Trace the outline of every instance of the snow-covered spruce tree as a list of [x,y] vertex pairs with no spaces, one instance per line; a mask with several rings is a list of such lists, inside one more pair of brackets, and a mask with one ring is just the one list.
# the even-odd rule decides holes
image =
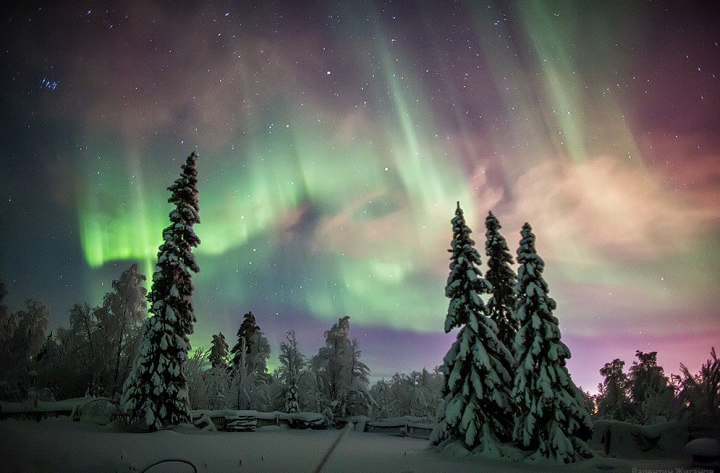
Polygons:
[[681,410],[678,414],[686,418],[692,429],[709,431],[715,426],[720,425],[720,360],[717,356],[714,346],[710,354],[711,358],[707,359],[697,374],[693,375],[684,364],[680,364],[681,375],[673,375],[673,379],[679,388],[678,399],[681,403]]
[[197,154],[193,152],[186,160],[179,178],[167,189],[172,192],[168,201],[176,206],[169,214],[171,223],[163,232],[163,242],[159,248],[157,266],[148,300],[153,317],[147,318],[143,330],[143,339],[131,373],[126,382],[122,402],[124,408],[132,423],[144,424],[149,430],[155,430],[168,426],[190,421],[188,391],[184,368],[190,348],[189,335],[193,333],[195,318],[192,299],[193,287],[190,271],[199,272],[199,267],[191,250],[201,243],[192,226],[200,222],[197,194]]
[[326,347],[320,348],[318,355],[322,362],[322,371],[327,389],[327,396],[330,401],[336,403],[342,403],[342,400],[345,388],[350,385],[351,380],[348,372],[346,363],[348,348],[350,343],[349,332],[349,315],[339,319],[338,323],[333,325],[331,329],[325,332],[326,342]]
[[515,341],[515,351],[517,359],[512,395],[520,413],[516,420],[513,437],[519,447],[529,452],[532,459],[550,459],[560,463],[569,463],[593,456],[585,441],[592,436],[592,423],[582,393],[574,384],[566,367],[566,361],[571,355],[566,345],[562,342],[557,318],[551,313],[556,307],[555,301],[548,296],[548,286],[543,277],[544,261],[536,254],[535,237],[529,224],[525,223],[521,232],[522,238],[516,255],[519,265],[516,289],[517,304],[514,314],[520,325]]
[[670,385],[670,380],[665,376],[663,368],[657,364],[657,352],[645,353],[636,349],[636,356],[640,362],[634,361],[629,370],[628,377],[632,411],[635,421],[641,424],[647,424],[662,416],[667,416],[675,392]]
[[212,368],[220,367],[221,368],[226,368],[228,363],[227,364],[229,346],[222,332],[212,336],[211,347],[208,357]]
[[491,291],[491,285],[483,278],[479,267],[481,261],[459,203],[452,222],[453,230],[450,270],[445,292],[450,301],[444,329],[446,333],[456,327],[460,328],[457,338],[444,358],[443,370],[444,374],[443,399],[439,421],[430,438],[431,445],[440,445],[459,440],[466,448],[488,453],[497,451],[499,443],[511,439],[512,411],[509,399],[509,386],[512,380],[511,371],[513,362],[511,352],[497,339],[497,326],[486,314],[486,309],[481,296]]
[[515,306],[515,297],[514,288],[518,278],[512,268],[513,260],[504,237],[498,232],[502,227],[493,213],[489,212],[486,218],[486,250],[488,270],[486,272],[485,277],[492,287],[491,296],[487,304],[487,310],[489,317],[496,323],[498,330],[498,339],[512,352],[516,333],[518,328],[518,322],[511,316]]
[[628,393],[629,385],[629,380],[627,375],[624,371],[625,361],[616,358],[611,362],[604,365],[599,371],[603,378],[603,382],[598,385],[598,389],[599,393],[597,398],[598,412],[598,417],[602,419],[627,421],[629,417],[630,405],[630,401]]
[[250,311],[244,315],[243,321],[237,332],[237,341],[231,351],[233,367],[237,367],[241,362],[244,355],[245,362],[252,373],[261,378],[267,374],[267,359],[270,353],[270,348],[269,343],[257,323],[254,314]]
[[357,340],[349,338],[350,324],[350,317],[346,316],[339,319],[337,324],[333,324],[332,328],[325,332],[326,346],[321,348],[316,356],[310,360],[310,367],[313,372],[316,382],[323,407],[330,407],[335,417],[345,417],[349,415],[364,415],[370,412],[373,401],[368,391],[368,377],[371,371],[360,359],[362,354]]
[[231,381],[231,389],[233,393],[227,398],[235,400],[230,404],[237,409],[254,409],[261,410],[268,399],[268,390],[272,382],[272,378],[267,372],[267,362],[270,352],[269,342],[258,325],[255,316],[251,311],[244,315],[242,323],[237,332],[237,341],[231,351],[232,366]]

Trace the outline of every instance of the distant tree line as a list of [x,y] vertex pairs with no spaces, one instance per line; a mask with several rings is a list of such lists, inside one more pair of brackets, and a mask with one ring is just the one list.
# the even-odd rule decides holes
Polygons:
[[617,420],[641,424],[651,424],[672,419],[680,419],[688,422],[691,430],[700,431],[707,431],[720,424],[720,362],[713,347],[709,359],[703,364],[697,374],[692,374],[685,365],[680,364],[680,373],[669,378],[664,373],[664,369],[657,364],[657,352],[648,352],[636,351],[636,359],[626,373],[624,369],[625,362],[619,359],[606,363],[600,371],[604,379],[598,386],[598,394],[587,399],[597,419]]
[[0,282],[0,345],[3,351],[0,361],[0,399],[18,401],[28,398],[59,399],[91,395],[111,397],[119,395],[124,381],[130,370],[138,345],[142,324],[145,318],[145,290],[143,286],[144,276],[138,273],[138,265],[134,264],[112,283],[112,290],[105,295],[101,305],[93,308],[86,303],[74,305],[69,312],[69,328],[62,327],[46,335],[50,311],[42,304],[33,300],[26,301],[26,309],[12,314],[2,303],[6,293],[4,283]]
[[270,353],[269,344],[251,311],[244,315],[243,321],[237,333],[237,340],[231,350],[223,333],[213,334],[210,350],[198,349],[188,363],[188,377],[192,407],[213,409],[228,408],[268,411],[278,410],[287,412],[310,411],[325,413],[330,420],[337,416],[341,417],[371,413],[374,402],[368,390],[369,368],[360,360],[361,354],[357,340],[349,337],[349,317],[343,317],[325,333],[326,345],[320,348],[317,354],[310,359],[300,352],[294,330],[287,332],[285,340],[281,343],[279,356],[280,366],[272,373],[268,373],[267,363]]
[[295,332],[290,330],[280,345],[279,366],[274,372],[268,374],[267,363],[270,353],[269,345],[252,312],[247,312],[238,331],[236,341],[232,350],[222,332],[212,336],[210,349],[197,349],[187,365],[191,404],[194,409],[214,409],[229,408],[292,412],[309,411],[323,413],[331,425],[335,419],[361,415],[379,417],[418,416],[432,423],[439,399],[442,375],[436,370],[431,373],[425,370],[408,375],[396,373],[390,380],[380,380],[370,388],[369,383],[370,369],[361,360],[361,351],[358,341],[350,336],[350,317],[342,317],[325,332],[326,343],[314,356],[308,357],[300,351]]
[[[306,411],[325,413],[330,420],[354,415],[391,416],[413,415],[433,418],[439,398],[441,376],[436,370],[394,375],[390,380],[380,380],[372,389],[369,385],[370,368],[361,360],[362,353],[358,340],[350,337],[350,317],[342,317],[325,332],[326,343],[314,356],[308,357],[300,351],[295,332],[289,331],[280,346],[279,367],[270,373],[267,366],[271,352],[269,343],[252,311],[244,315],[232,347],[221,332],[212,336],[209,349],[197,348],[187,360],[185,370],[191,408],[227,408],[293,412]],[[91,307],[86,303],[74,305],[69,312],[69,325],[47,333],[49,310],[38,301],[27,301],[25,309],[12,314],[3,303],[6,293],[5,284],[0,280],[0,400],[19,401],[30,399],[47,401],[87,396],[99,396],[119,400],[141,345],[147,307],[143,275],[139,273],[137,264],[132,264],[112,285],[112,290],[105,295],[101,306]]]

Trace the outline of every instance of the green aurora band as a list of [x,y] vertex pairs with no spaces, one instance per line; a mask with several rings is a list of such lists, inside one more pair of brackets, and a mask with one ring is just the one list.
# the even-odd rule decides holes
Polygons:
[[[239,93],[237,103],[227,104],[240,124],[229,126],[229,136],[199,150],[201,224],[195,229],[203,242],[196,251],[203,271],[198,277],[230,305],[247,299],[255,289],[247,280],[257,278],[268,303],[280,302],[328,321],[352,312],[354,324],[437,332],[439,315],[447,309],[443,293],[452,211],[460,200],[475,232],[476,243],[482,249],[485,213],[502,198],[487,203],[478,199],[489,186],[479,190],[475,178],[480,169],[467,165],[478,157],[503,159],[503,184],[512,198],[530,189],[517,183],[526,172],[545,161],[578,172],[590,190],[596,176],[587,170],[597,156],[610,155],[620,168],[645,183],[642,155],[624,118],[608,67],[587,68],[585,54],[595,54],[599,63],[621,63],[628,58],[616,45],[599,39],[610,25],[595,22],[596,30],[578,31],[575,22],[558,21],[566,15],[592,15],[582,12],[586,5],[551,6],[534,0],[520,10],[522,31],[509,31],[502,22],[496,27],[501,34],[487,33],[493,18],[486,7],[468,5],[482,54],[504,110],[486,110],[505,117],[503,132],[479,141],[460,106],[454,110],[454,129],[461,131],[450,137],[424,84],[421,60],[437,60],[448,74],[453,74],[441,59],[442,50],[426,51],[428,59],[418,58],[400,39],[378,46],[358,32],[349,42],[338,34],[337,53],[345,62],[321,67],[324,83],[308,86],[315,78],[303,75],[292,52],[271,48],[272,68],[260,81],[252,79],[260,60],[256,45],[233,44],[242,60],[231,76]],[[167,160],[132,142],[130,157],[98,144],[98,152],[84,159],[86,180],[77,201],[81,241],[87,263],[94,269],[117,260],[142,260],[145,273],[151,274],[162,230],[167,224],[166,190],[180,169],[158,164]],[[564,250],[588,264],[579,268],[559,261],[553,272],[571,283],[605,284],[617,287],[638,282],[663,299],[663,291],[639,269],[629,272],[617,265],[592,265],[599,258],[596,249],[577,243]],[[336,75],[353,85],[337,93],[351,96],[338,105],[326,97]],[[287,268],[303,268],[301,291],[290,288]],[[516,244],[516,229],[502,222],[509,244]],[[444,94],[461,102],[461,90],[448,84]],[[350,71],[363,70],[373,81],[356,80]],[[483,112],[487,97],[477,96],[472,107]],[[694,258],[681,249],[676,259]],[[391,33],[380,28],[373,34],[390,37]],[[350,31],[363,31],[361,19]],[[671,267],[674,256],[660,265]],[[523,215],[532,222],[536,215]]]

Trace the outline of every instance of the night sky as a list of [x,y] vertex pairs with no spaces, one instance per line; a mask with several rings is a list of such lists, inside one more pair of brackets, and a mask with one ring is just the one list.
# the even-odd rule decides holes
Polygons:
[[666,372],[677,372],[681,361],[694,372],[720,342],[720,11],[691,1],[543,2],[421,2],[408,1],[226,2],[28,2],[14,11],[3,10],[0,25],[0,276],[7,284],[10,310],[20,310],[25,298],[36,298],[52,309],[50,329],[68,324],[68,310],[76,301],[98,305],[111,282],[135,261],[150,276],[170,208],[167,189],[192,150],[199,153],[200,247],[195,251],[202,271],[194,277],[197,324],[192,346],[209,347],[212,334],[221,331],[232,341],[244,313],[251,309],[272,345],[272,367],[287,330],[296,330],[304,354],[315,355],[331,325],[347,314],[374,378],[441,365],[454,336],[442,332],[448,302],[444,295],[455,206],[460,201],[484,261],[484,217],[493,210],[514,256],[523,222],[532,223],[564,339],[574,355],[568,364],[576,384],[595,392],[603,364],[619,356],[630,364],[636,350],[655,351]]

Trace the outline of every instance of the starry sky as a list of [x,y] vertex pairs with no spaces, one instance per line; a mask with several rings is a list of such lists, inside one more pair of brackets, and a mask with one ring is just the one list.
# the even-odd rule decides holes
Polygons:
[[532,223],[564,339],[574,355],[568,364],[575,383],[594,393],[601,379],[598,370],[615,357],[631,363],[636,350],[655,351],[666,372],[677,372],[681,361],[695,372],[720,340],[720,8],[689,1],[574,2],[564,1],[437,1],[181,2],[139,1],[23,2],[23,7],[3,7],[0,26],[0,277],[7,283],[9,309],[19,311],[25,298],[36,298],[52,309],[50,329],[67,324],[68,310],[77,301],[98,305],[112,280],[135,261],[150,276],[170,207],[167,190],[190,151],[198,151],[201,224],[195,228],[203,243],[195,252],[202,271],[194,277],[197,323],[192,345],[208,347],[218,330],[232,340],[245,312],[253,310],[273,349],[272,367],[287,330],[296,330],[304,354],[315,355],[331,325],[347,314],[374,379],[440,365],[455,335],[442,333],[448,301],[444,296],[454,211],[459,200],[484,260],[484,218],[492,209],[514,255],[523,221]]

